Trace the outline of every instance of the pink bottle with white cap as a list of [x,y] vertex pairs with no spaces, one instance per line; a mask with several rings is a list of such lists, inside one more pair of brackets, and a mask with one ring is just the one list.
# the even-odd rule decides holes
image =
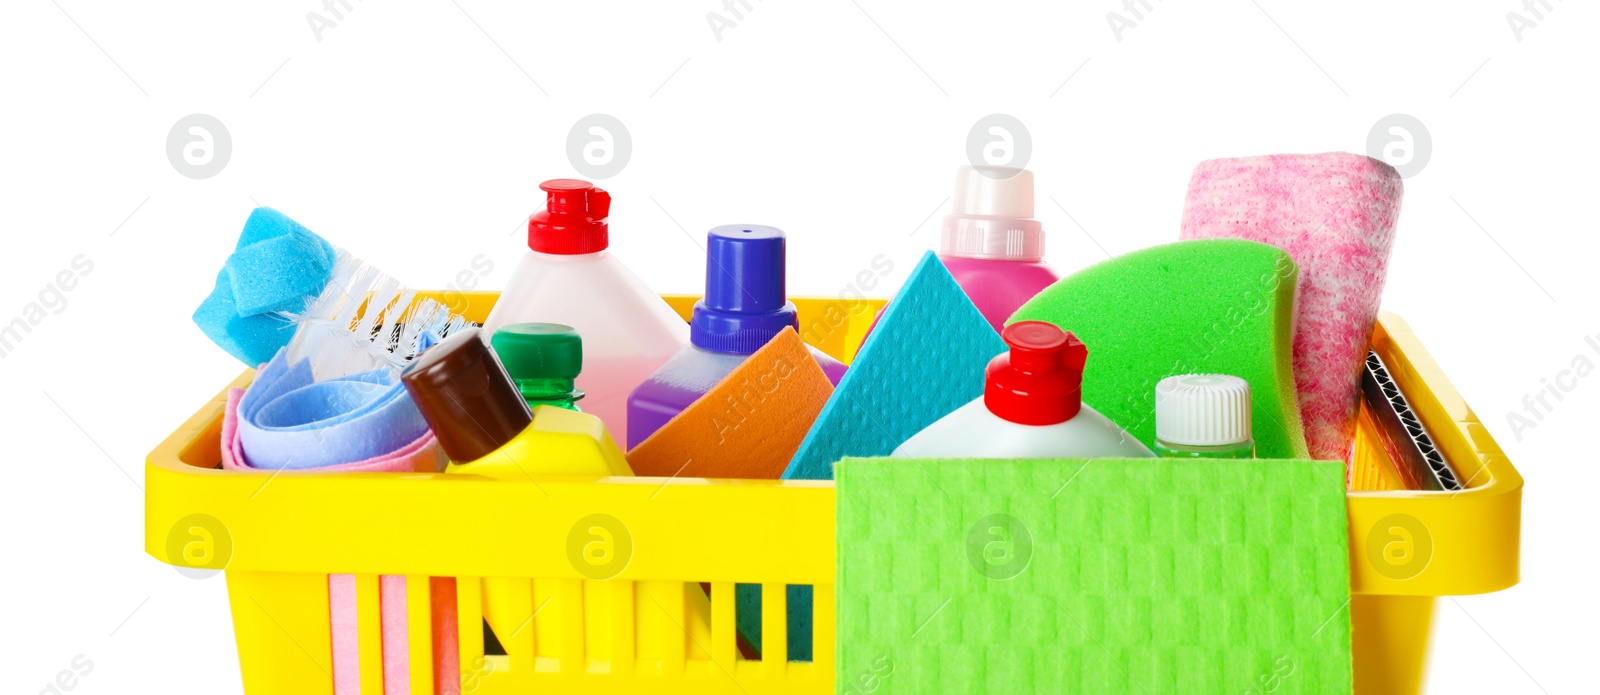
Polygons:
[[1033,218],[1033,177],[1031,171],[1016,168],[963,166],[958,169],[951,214],[944,218],[939,256],[958,283],[998,333],[1005,321],[1025,302],[1059,279],[1059,275],[1043,263],[1044,235],[1040,222]]

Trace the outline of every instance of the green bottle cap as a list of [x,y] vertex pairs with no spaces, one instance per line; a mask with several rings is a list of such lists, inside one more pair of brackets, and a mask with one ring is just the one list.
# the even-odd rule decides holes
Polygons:
[[582,347],[580,335],[570,326],[551,323],[517,323],[506,325],[496,331],[491,340],[491,344],[512,379],[574,379],[579,375],[582,365]]

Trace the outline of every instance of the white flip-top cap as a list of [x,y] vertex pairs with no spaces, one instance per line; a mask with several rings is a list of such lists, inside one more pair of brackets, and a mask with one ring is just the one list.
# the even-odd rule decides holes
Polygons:
[[983,167],[965,165],[958,168],[952,209],[954,214],[1022,218],[1031,218],[1034,214],[1033,191],[1033,174],[1025,169],[987,166]]
[[1033,175],[1029,170],[1017,168],[963,165],[957,171],[951,214],[944,219],[940,255],[999,260],[1038,261],[1044,256],[1044,236],[1040,223],[1033,219]]
[[1248,382],[1236,376],[1208,374],[1189,374],[1168,377],[1157,383],[1155,397],[1156,436],[1160,441],[1187,446],[1218,446],[1242,443],[1251,439],[1251,419],[1250,388]]

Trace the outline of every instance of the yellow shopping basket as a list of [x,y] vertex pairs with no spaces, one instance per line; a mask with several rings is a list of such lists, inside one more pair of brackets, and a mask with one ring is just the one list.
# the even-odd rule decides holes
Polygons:
[[[443,689],[478,695],[539,692],[743,694],[805,694],[834,692],[835,491],[831,482],[634,478],[563,476],[508,482],[439,473],[222,472],[219,449],[224,390],[159,445],[146,460],[146,552],[164,562],[188,568],[225,566],[244,686],[249,694],[333,695],[329,574],[354,574],[361,691],[384,693],[380,575],[402,575],[409,587],[424,588],[435,578],[455,578],[461,683]],[[1436,597],[1497,591],[1517,583],[1522,478],[1398,316],[1382,316],[1372,346],[1466,489],[1454,492],[1396,490],[1394,470],[1367,417],[1361,419],[1348,499],[1356,688],[1359,695],[1414,695],[1422,690]],[[814,586],[813,663],[746,659],[738,648],[734,615],[734,583],[761,584],[765,654],[785,655],[786,585]],[[883,301],[796,299],[803,338],[847,363]],[[630,558],[621,570],[600,580],[573,559],[569,530],[598,513],[629,530]],[[404,603],[411,693],[435,693],[435,622],[428,590],[412,590]],[[531,628],[500,636],[505,654],[486,653],[482,626],[486,592],[515,597]],[[470,319],[481,321],[497,295],[467,292],[442,298]],[[710,634],[692,628],[693,594],[703,582],[711,586]],[[693,297],[672,296],[668,301],[686,317]],[[248,371],[229,386],[245,386],[253,375]],[[740,524],[702,523],[706,519],[740,519]]]

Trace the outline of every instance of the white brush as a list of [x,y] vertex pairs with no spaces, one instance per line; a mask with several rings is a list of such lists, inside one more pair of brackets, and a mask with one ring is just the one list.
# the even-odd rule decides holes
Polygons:
[[335,264],[329,281],[320,295],[309,300],[305,312],[287,316],[297,325],[288,349],[290,364],[309,357],[315,379],[322,380],[382,368],[398,373],[418,352],[420,335],[426,330],[441,338],[472,324],[439,302],[426,298],[418,299],[416,292],[341,248],[335,247]]

